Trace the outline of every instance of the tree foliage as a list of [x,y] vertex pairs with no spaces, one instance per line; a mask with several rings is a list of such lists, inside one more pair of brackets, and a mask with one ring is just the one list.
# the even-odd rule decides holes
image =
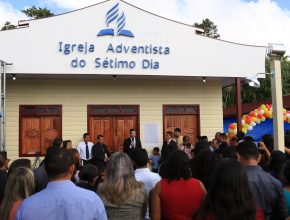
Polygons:
[[16,28],[16,25],[15,25],[8,21],[6,21],[2,27],[1,30],[8,30]]
[[[247,83],[243,83],[241,89],[241,93],[242,103],[246,103],[262,101],[262,100],[271,98],[271,75],[267,74],[265,79],[259,79],[260,83],[260,88],[256,88],[250,87]],[[290,95],[290,62],[288,59],[288,57],[284,56],[281,61],[282,86],[282,91],[283,95]],[[229,87],[223,88],[223,103],[224,107],[229,107],[227,106],[235,105],[235,86],[231,86]],[[267,59],[265,69],[266,69],[266,73],[270,73],[270,63]]]
[[[28,8],[24,10],[21,10],[27,17],[35,19],[43,18],[52,16],[54,15],[51,11],[46,8],[42,8],[33,6],[30,8]],[[7,20],[1,29],[2,30],[8,30],[13,29],[17,27],[18,26],[13,24]]]
[[216,24],[214,24],[214,22],[207,18],[205,19],[203,19],[201,23],[195,23],[194,26],[200,28],[204,30],[204,32],[205,33],[201,34],[212,38],[218,38],[221,36],[218,33],[218,29]]
[[35,19],[43,18],[52,16],[54,15],[51,11],[46,8],[44,8],[32,6],[33,7],[23,10],[20,11],[22,12],[28,17]]

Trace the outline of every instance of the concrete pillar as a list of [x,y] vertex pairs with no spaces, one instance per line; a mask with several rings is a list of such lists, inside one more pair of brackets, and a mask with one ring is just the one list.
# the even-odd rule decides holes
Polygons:
[[[285,145],[284,140],[284,130],[283,109],[282,87],[281,66],[281,57],[284,55],[285,51],[284,49],[283,51],[279,50],[275,51],[275,45],[269,45],[269,51],[268,56],[270,60],[271,78],[271,85],[273,113],[273,122],[274,140],[274,144],[275,150],[279,150],[283,152],[285,151],[284,149]],[[279,49],[281,49],[280,46]]]

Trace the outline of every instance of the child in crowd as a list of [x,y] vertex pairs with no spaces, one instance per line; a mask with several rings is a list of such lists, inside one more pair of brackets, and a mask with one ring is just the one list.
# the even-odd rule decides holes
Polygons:
[[157,173],[158,173],[159,167],[159,162],[161,158],[161,156],[159,152],[161,150],[157,147],[156,146],[153,150],[153,156],[152,154],[149,158],[150,162],[152,165],[152,172]]

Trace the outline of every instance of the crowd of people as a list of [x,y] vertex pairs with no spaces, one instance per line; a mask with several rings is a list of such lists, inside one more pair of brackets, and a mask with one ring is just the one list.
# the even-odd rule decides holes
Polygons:
[[155,147],[151,155],[143,148],[140,140],[136,136],[136,131],[131,128],[129,137],[124,140],[123,152],[111,153],[105,143],[104,135],[97,135],[97,143],[91,143],[89,133],[83,134],[83,140],[74,149],[71,140],[64,141],[60,138],[55,139],[52,146],[48,148],[44,159],[36,169],[32,169],[30,159],[17,159],[10,164],[6,152],[0,152],[0,220],[43,220],[47,219],[58,220],[107,220],[158,220],[162,219],[175,220],[286,220],[290,215],[290,130],[285,133],[285,153],[275,149],[272,135],[264,135],[261,142],[255,142],[251,136],[245,136],[241,131],[234,137],[228,138],[226,134],[217,132],[214,139],[210,141],[206,136],[199,136],[194,144],[190,142],[190,136],[182,136],[181,128],[177,128],[172,132],[167,130],[162,148]]

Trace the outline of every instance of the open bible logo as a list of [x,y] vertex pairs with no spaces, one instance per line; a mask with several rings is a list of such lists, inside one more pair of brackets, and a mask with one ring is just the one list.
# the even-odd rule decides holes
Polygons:
[[[124,12],[119,13],[119,2],[116,4],[107,12],[106,17],[106,23],[108,28],[100,30],[97,36],[104,36],[109,35],[114,36],[114,35],[130,37],[134,37],[134,35],[130,30],[126,30],[125,28],[126,22],[126,18]],[[114,20],[116,24],[116,28],[110,28],[110,26]]]

